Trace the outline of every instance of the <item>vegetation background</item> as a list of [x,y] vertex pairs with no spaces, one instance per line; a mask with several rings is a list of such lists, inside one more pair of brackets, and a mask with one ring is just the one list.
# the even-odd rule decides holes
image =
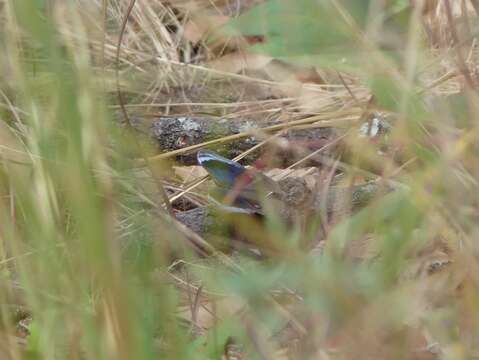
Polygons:
[[[479,4],[477,0],[397,1],[363,0],[170,0],[0,0],[0,194],[0,359],[257,359],[393,359],[471,359],[479,357],[478,184],[478,62],[477,39]],[[338,224],[324,224],[325,240],[305,250],[304,241],[312,236],[297,222],[286,228],[272,210],[267,210],[261,233],[256,234],[256,244],[267,238],[280,250],[261,261],[227,251],[183,226],[174,217],[187,206],[204,206],[207,191],[198,187],[197,169],[180,165],[174,173],[171,161],[204,145],[160,152],[149,134],[152,122],[160,116],[205,116],[234,122],[244,118],[261,127],[265,120],[280,119],[287,129],[313,129],[337,124],[341,133],[352,134],[370,114],[390,120],[391,128],[383,140],[388,151],[378,152],[378,144],[350,135],[332,157],[334,167],[322,166],[322,177],[339,173],[343,185],[373,180],[401,185],[401,189],[379,197]],[[275,131],[258,134],[262,145],[277,140]],[[229,137],[218,135],[214,141],[227,147]],[[194,250],[200,244],[206,255]]]

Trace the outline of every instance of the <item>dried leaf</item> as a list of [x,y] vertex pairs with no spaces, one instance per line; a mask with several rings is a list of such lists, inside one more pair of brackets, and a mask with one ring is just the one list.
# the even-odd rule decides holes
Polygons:
[[238,73],[245,70],[260,70],[264,68],[268,63],[272,61],[271,57],[264,55],[237,51],[232,53],[227,54],[209,63],[209,66],[217,70],[233,73]]
[[201,13],[193,16],[185,25],[183,34],[185,38],[195,44],[201,40],[211,36],[216,38],[221,37],[221,33],[218,31],[221,26],[228,22],[231,19],[227,16],[222,15],[205,13]]
[[201,166],[195,165],[193,166],[175,166],[173,167],[175,175],[181,179],[185,183],[193,181],[208,175],[207,171]]

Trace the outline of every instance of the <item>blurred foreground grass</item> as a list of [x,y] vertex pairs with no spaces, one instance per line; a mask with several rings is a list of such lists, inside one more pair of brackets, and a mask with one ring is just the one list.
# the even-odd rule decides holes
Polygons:
[[[428,15],[400,0],[381,8],[382,1],[271,1],[231,22],[229,29],[247,36],[262,34],[271,42],[261,43],[252,50],[298,66],[322,65],[330,71],[323,78],[346,70],[348,87],[335,78],[343,93],[326,93],[328,81],[304,104],[295,88],[300,105],[293,111],[286,107],[275,111],[306,116],[349,109],[364,110],[373,94],[376,106],[397,118],[389,140],[403,158],[381,160],[381,176],[404,182],[409,190],[388,194],[330,230],[322,256],[300,248],[306,234],[299,225],[288,230],[271,214],[265,224],[269,236],[292,251],[260,262],[220,255],[203,258],[192,253],[185,229],[169,220],[160,200],[142,191],[137,166],[141,154],[130,132],[119,124],[115,83],[115,50],[121,22],[128,5],[126,1],[58,1],[4,0],[0,2],[0,46],[0,145],[1,163],[0,242],[0,359],[192,359],[233,358],[238,347],[245,358],[329,358],[468,359],[479,357],[478,216],[478,102],[476,90],[477,53],[474,32],[477,14],[464,5],[471,41],[456,42],[464,33],[448,22],[448,2],[427,2],[433,9]],[[171,88],[189,90],[218,55],[208,40],[195,47],[180,36],[189,16],[206,13],[209,5],[198,0],[193,8],[183,2],[137,1],[126,28],[120,60],[120,82],[128,105],[145,105],[147,116],[170,108],[168,103],[188,102]],[[378,248],[379,255],[365,262],[347,256],[348,242],[366,238],[359,246]],[[366,143],[348,142],[354,166],[373,154]],[[167,165],[154,162],[146,176],[168,183]],[[408,20],[388,23],[396,11]],[[425,36],[421,22],[429,21],[430,37]],[[254,83],[253,75],[245,70],[240,75]],[[222,69],[210,76],[229,78]],[[191,65],[177,66],[182,60],[189,60]]]

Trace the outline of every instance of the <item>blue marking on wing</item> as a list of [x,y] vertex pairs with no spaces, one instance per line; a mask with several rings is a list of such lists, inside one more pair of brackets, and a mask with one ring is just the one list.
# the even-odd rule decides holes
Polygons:
[[211,151],[205,150],[200,150],[197,155],[198,163],[204,167],[218,185],[228,189],[232,188],[240,175],[244,173],[247,169],[238,163],[223,157]]

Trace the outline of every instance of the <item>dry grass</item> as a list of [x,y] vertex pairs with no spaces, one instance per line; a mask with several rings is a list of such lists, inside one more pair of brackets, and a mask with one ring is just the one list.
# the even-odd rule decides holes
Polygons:
[[[0,42],[4,55],[0,59],[0,224],[0,359],[120,359],[181,358],[350,359],[354,358],[471,359],[478,356],[479,298],[477,228],[478,212],[478,98],[477,1],[413,1],[410,23],[399,39],[401,57],[394,58],[378,50],[383,34],[372,19],[355,40],[368,55],[352,72],[342,66],[318,66],[313,56],[307,63],[253,51],[253,46],[274,40],[263,36],[240,36],[220,31],[221,26],[262,1],[144,1],[96,0],[87,2],[0,0]],[[218,239],[199,236],[167,213],[162,191],[166,191],[173,206],[181,199],[198,207],[208,202],[204,181],[194,168],[180,168],[186,179],[174,175],[167,160],[212,144],[223,144],[252,135],[249,131],[162,153],[129,127],[124,111],[134,126],[146,130],[158,116],[206,116],[234,121],[248,119],[264,129],[253,133],[262,140],[255,149],[286,147],[304,155],[290,166],[296,168],[308,165],[304,157],[322,164],[315,169],[271,170],[272,177],[302,177],[313,191],[329,192],[335,185],[352,186],[371,179],[400,189],[377,198],[356,214],[329,221],[322,208],[320,212],[321,231],[298,218],[287,227],[269,207],[263,224],[236,222],[237,232],[270,252],[267,259],[259,260],[232,251]],[[335,127],[342,141],[329,154],[278,139],[289,130]],[[392,129],[383,140],[387,150],[378,156],[378,144],[358,137],[357,129],[372,113],[391,120]],[[332,1],[337,7],[347,2]]]

